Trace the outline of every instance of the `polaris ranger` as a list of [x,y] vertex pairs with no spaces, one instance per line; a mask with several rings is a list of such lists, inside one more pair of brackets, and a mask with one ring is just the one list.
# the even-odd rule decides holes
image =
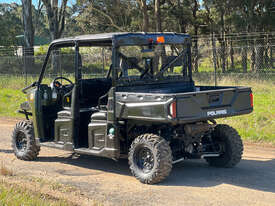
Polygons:
[[[219,86],[200,86],[195,84],[192,78],[191,57],[191,40],[189,35],[174,33],[108,33],[80,36],[55,40],[50,45],[38,80],[22,90],[27,95],[28,101],[22,104],[19,112],[25,114],[27,120],[17,123],[12,134],[12,147],[17,158],[24,160],[33,160],[37,158],[41,146],[51,147],[83,154],[93,155],[116,159],[128,157],[131,173],[142,183],[151,184],[157,183],[165,179],[171,171],[173,164],[186,159],[204,158],[210,166],[223,167],[234,167],[241,159],[243,151],[243,146],[241,138],[236,130],[227,125],[216,124],[215,119],[251,113],[253,109],[253,97],[251,88],[247,87]],[[109,68],[104,78],[83,78],[82,58],[80,53],[82,47],[99,48],[107,48],[111,55]],[[74,78],[67,78],[62,75],[53,79],[51,84],[43,83],[51,53],[65,47],[70,47],[74,53]]]

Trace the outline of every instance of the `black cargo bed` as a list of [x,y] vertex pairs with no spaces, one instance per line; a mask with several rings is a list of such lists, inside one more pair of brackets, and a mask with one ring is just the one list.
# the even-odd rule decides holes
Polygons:
[[[249,113],[253,111],[252,92],[250,87],[239,87],[221,86],[217,87],[213,86],[194,86],[191,90],[186,91],[186,88],[191,88],[189,84],[185,88],[179,86],[175,84],[169,84],[169,87],[151,87],[150,89],[146,88],[147,92],[135,91],[137,88],[132,88],[128,93],[125,87],[123,91],[116,92],[117,103],[116,116],[120,119],[133,119],[149,121],[168,122],[174,122],[183,123],[200,121],[245,114]],[[174,116],[170,114],[170,106],[172,102],[176,102],[176,115]],[[181,87],[185,92],[179,92],[173,93],[170,91],[181,91]],[[139,87],[138,90],[142,90]]]

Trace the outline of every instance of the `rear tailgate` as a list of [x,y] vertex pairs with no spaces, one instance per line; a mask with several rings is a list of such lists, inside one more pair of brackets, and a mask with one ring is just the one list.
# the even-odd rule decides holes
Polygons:
[[234,87],[230,88],[213,90],[200,91],[188,93],[176,94],[176,118],[181,121],[186,121],[204,119],[212,119],[231,116],[239,115],[243,114],[247,114],[253,111],[253,98],[251,88],[247,87]]

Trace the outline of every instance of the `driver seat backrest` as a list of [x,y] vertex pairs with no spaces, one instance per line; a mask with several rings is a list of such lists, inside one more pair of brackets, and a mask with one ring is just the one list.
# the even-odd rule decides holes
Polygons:
[[110,90],[112,83],[111,79],[89,79],[85,80],[82,80],[81,83],[82,86],[81,87],[82,90],[80,98],[81,102],[80,107],[83,108],[95,107],[98,106],[98,102],[99,98],[106,94]]

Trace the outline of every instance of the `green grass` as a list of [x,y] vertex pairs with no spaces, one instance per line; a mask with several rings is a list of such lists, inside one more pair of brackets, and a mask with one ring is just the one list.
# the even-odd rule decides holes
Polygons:
[[24,205],[29,206],[33,205],[34,206],[38,205],[41,206],[64,206],[71,205],[65,201],[61,200],[52,199],[40,193],[34,193],[24,189],[9,185],[1,183],[0,184],[0,205],[11,206],[20,206]]
[[[252,114],[222,119],[218,119],[218,123],[222,123],[230,125],[238,130],[243,139],[258,142],[267,142],[275,145],[275,81],[275,76],[267,75],[235,74],[218,74],[218,85],[236,86],[234,85],[243,86],[248,86],[252,87],[254,98],[254,110]],[[0,78],[0,116],[9,117],[22,117],[24,116],[15,112],[19,107],[20,103],[27,100],[25,96],[20,90],[25,86],[24,77],[15,77],[11,78],[5,77]],[[194,78],[197,85],[214,85],[213,74],[205,72],[198,76],[194,73]],[[29,78],[29,83],[36,80],[34,78]]]
[[[246,115],[227,118],[222,119],[218,119],[217,123],[228,124],[237,129],[242,138],[254,142],[263,142],[270,143],[275,145],[275,79],[275,75],[267,74],[260,74],[218,74],[217,77],[219,86],[247,86],[252,87],[254,98],[254,109],[253,113]],[[214,85],[214,80],[213,75],[209,77],[209,73],[200,73],[198,76],[194,73],[194,77],[196,84],[205,85]]]
[[267,142],[271,143],[275,146],[275,82],[269,81],[261,81],[253,79],[248,80],[244,81],[239,81],[235,79],[234,81],[230,80],[224,80],[220,82],[219,81],[219,85],[237,85],[248,86],[252,87],[254,98],[254,109],[253,113],[247,115],[228,118],[223,119],[218,121],[220,123],[228,124],[237,129],[243,139],[244,139],[256,142]]
[[0,89],[0,116],[5,117],[23,117],[22,114],[19,114],[15,111],[18,110],[21,103],[27,100],[24,94],[19,90],[11,89],[10,88],[2,89],[4,88]]

